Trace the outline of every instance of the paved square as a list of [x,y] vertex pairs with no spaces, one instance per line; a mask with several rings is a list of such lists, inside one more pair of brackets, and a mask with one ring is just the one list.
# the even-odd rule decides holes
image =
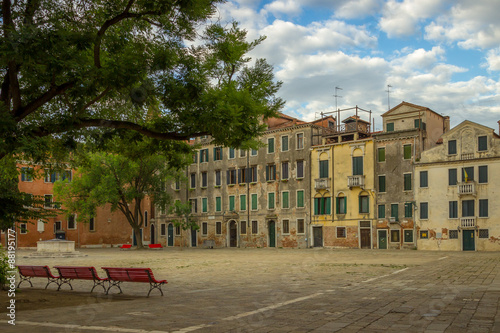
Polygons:
[[[53,285],[43,291],[46,281],[34,278],[34,289],[24,283],[16,296],[16,326],[7,325],[4,305],[0,311],[4,316],[0,322],[0,332],[287,332],[500,332],[499,300],[500,296],[500,257],[498,253],[306,249],[166,249],[158,251],[120,251],[116,249],[89,249],[81,251],[88,256],[79,258],[23,258],[29,251],[18,250],[17,264],[78,265],[94,265],[103,277],[102,266],[150,267],[158,279],[167,279],[169,283],[163,287],[164,298],[155,291],[147,298],[148,285],[140,283],[124,283],[122,287],[124,294],[105,296],[101,289],[89,294],[92,283],[88,281],[73,281],[73,292],[67,286],[57,293]],[[2,305],[7,303],[7,295],[1,294]]]

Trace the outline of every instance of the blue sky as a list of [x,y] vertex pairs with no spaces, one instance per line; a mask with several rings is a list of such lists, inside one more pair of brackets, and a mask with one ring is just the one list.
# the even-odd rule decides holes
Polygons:
[[439,113],[451,116],[452,127],[467,119],[498,130],[497,122],[500,118],[500,19],[500,1],[496,0],[268,0],[231,0],[220,6],[217,15],[224,21],[232,19],[238,21],[252,39],[265,34],[268,38],[251,53],[254,58],[265,58],[274,66],[276,78],[284,82],[279,94],[286,102],[285,113],[306,120],[313,120],[321,112],[335,110],[335,86],[341,87],[338,108],[348,108],[356,105],[374,111],[376,128],[380,128],[381,120],[378,116],[387,110],[387,85],[391,85],[390,107],[404,101],[428,107]]

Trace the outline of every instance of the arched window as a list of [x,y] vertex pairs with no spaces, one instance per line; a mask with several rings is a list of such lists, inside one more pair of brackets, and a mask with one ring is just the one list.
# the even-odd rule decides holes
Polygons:
[[340,192],[336,198],[336,214],[346,214],[347,208],[347,198],[344,193]]
[[314,215],[327,215],[331,214],[331,200],[330,193],[326,192],[323,197],[319,194],[316,195],[314,199]]
[[146,210],[144,213],[144,227],[147,227],[148,223],[148,213]]

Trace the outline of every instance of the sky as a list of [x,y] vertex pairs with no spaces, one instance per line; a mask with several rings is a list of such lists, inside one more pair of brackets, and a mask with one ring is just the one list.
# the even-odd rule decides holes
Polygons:
[[311,121],[320,117],[320,113],[356,106],[373,112],[376,130],[380,130],[382,121],[380,115],[403,101],[423,106],[450,117],[452,127],[467,119],[492,128],[497,132],[500,112],[500,0],[372,0],[230,0],[218,7],[218,17],[223,21],[236,20],[248,33],[248,39],[254,39],[263,35],[268,38],[249,54],[255,58],[265,58],[274,68],[276,79],[284,82],[277,96],[287,101],[283,113],[305,120]]

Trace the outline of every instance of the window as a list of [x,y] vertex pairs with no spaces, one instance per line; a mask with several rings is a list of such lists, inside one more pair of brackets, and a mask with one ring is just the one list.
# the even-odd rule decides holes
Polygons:
[[336,237],[339,238],[346,238],[346,227],[336,227]]
[[420,219],[428,219],[428,203],[426,202],[421,202],[420,205]]
[[488,199],[479,199],[479,217],[488,217]]
[[314,201],[314,214],[317,215],[327,215],[331,214],[331,198],[329,197],[323,197],[321,198],[315,198]]
[[382,175],[378,177],[379,181],[379,192],[382,193],[386,192],[386,176],[384,175]]
[[251,207],[252,211],[254,211],[258,210],[258,207],[257,194],[251,194]]
[[284,152],[289,150],[288,145],[289,141],[288,136],[282,136],[281,138],[282,140],[281,151]]
[[268,153],[273,153],[275,152],[274,145],[274,138],[268,138]]
[[221,212],[222,210],[222,208],[221,197],[217,197],[216,196],[215,201],[216,212]]
[[60,179],[64,181],[64,180],[68,180],[70,183],[72,180],[72,171],[70,170],[64,170],[60,176]]
[[414,122],[414,128],[421,128],[421,124],[422,124],[420,119],[415,119]]
[[378,218],[381,219],[385,218],[385,205],[381,204],[383,205],[378,205]]
[[181,234],[181,229],[180,225],[176,225],[175,228],[175,234],[176,236],[180,236]]
[[283,162],[282,164],[282,168],[281,179],[286,180],[289,178],[289,162]]
[[267,165],[266,166],[266,181],[272,181],[276,180],[276,165],[274,164],[269,164]]
[[369,197],[365,195],[361,196],[359,196],[359,213],[369,213]]
[[32,182],[32,180],[33,168],[28,168],[25,167],[21,168],[21,181],[26,182]]
[[462,168],[462,182],[474,181],[474,167],[464,167],[466,168]]
[[397,221],[399,220],[398,207],[399,209],[398,204],[391,204],[391,218],[394,218],[396,222]]
[[254,221],[256,220],[252,221],[252,234],[258,234],[258,221]]
[[488,166],[479,166],[478,169],[479,177],[478,182],[481,183],[488,183]]
[[352,157],[352,165],[353,175],[363,175],[363,157],[361,156],[357,157]]
[[449,218],[452,219],[458,218],[458,202],[456,201],[449,201]]
[[387,132],[391,132],[394,131],[394,123],[387,123],[386,126],[386,130]]
[[206,188],[208,185],[208,173],[206,172],[202,172],[201,174],[202,178],[202,182],[201,186],[202,188]]
[[247,182],[249,177],[248,178],[247,170],[244,166],[243,168],[238,169],[238,182],[239,184],[243,184]]
[[302,160],[298,161],[296,163],[297,168],[296,175],[297,178],[304,178],[304,161]]
[[479,136],[478,139],[478,151],[486,151],[488,149],[487,146],[487,136]]
[[247,225],[246,221],[240,221],[240,234],[245,235],[247,234]]
[[284,209],[288,209],[289,207],[289,192],[282,192],[282,208]]
[[390,230],[391,238],[391,242],[400,242],[400,231],[398,230]]
[[453,155],[457,154],[457,144],[456,140],[451,140],[449,141],[448,142],[448,155]]
[[250,178],[250,182],[257,182],[257,165],[256,167],[255,165],[250,167],[250,172],[249,176]]
[[92,217],[91,219],[90,217],[89,224],[89,230],[91,231],[95,231],[96,229],[95,219]]
[[449,230],[449,239],[458,239],[458,230]]
[[420,239],[428,239],[428,230],[421,230],[420,233]]
[[428,187],[428,171],[420,171],[420,186],[421,188],[425,188]]
[[407,173],[409,174],[404,174],[404,191],[411,191],[412,189],[411,173]]
[[205,237],[208,233],[208,223],[206,222],[202,222],[202,235],[205,235]]
[[235,211],[235,196],[229,196],[229,211]]
[[319,178],[328,178],[329,170],[329,161],[327,160],[322,160],[324,161],[319,161]]
[[192,156],[192,163],[197,163],[197,157],[198,153],[196,152],[194,152]]
[[257,156],[258,152],[259,151],[255,149],[251,149],[251,156]]
[[246,156],[246,150],[240,149],[239,153],[240,151],[239,157],[241,158]]
[[76,229],[76,222],[75,215],[73,214],[68,216],[67,224],[67,228],[68,230],[72,230]]
[[44,232],[45,228],[45,223],[41,219],[37,221],[37,231],[40,232]]
[[482,239],[487,238],[485,239],[489,238],[489,229],[479,229],[479,238],[484,238]]
[[202,212],[206,213],[207,211],[208,213],[208,198],[202,198]]
[[303,219],[297,219],[297,233],[300,234],[304,234],[305,232],[305,220]]
[[221,170],[216,170],[215,173],[215,186],[221,186],[222,183],[221,178]]
[[222,147],[214,147],[214,161],[218,161],[223,159],[223,156]]
[[209,158],[209,154],[208,149],[204,149],[200,150],[200,163],[207,162],[208,162]]
[[410,159],[411,159],[412,153],[412,148],[411,144],[407,144],[409,145],[405,145],[403,146],[404,154],[404,158],[405,160]]
[[246,195],[244,194],[242,195],[240,195],[240,211],[246,211]]
[[457,185],[457,169],[448,169],[448,171],[449,185],[452,186]]
[[381,147],[383,148],[378,148],[378,162],[385,162],[386,159],[385,154],[385,147]]
[[403,231],[404,235],[404,242],[407,243],[413,243],[413,230],[409,229],[407,229]]
[[216,234],[218,235],[222,234],[222,222],[216,222]]
[[346,197],[344,196],[342,197],[337,197],[336,200],[336,214],[346,214]]
[[234,159],[235,157],[235,149],[233,148],[229,148],[229,159]]
[[44,207],[47,208],[51,208],[53,207],[52,203],[53,199],[52,201],[52,195],[44,195]]
[[189,201],[191,208],[191,213],[197,213],[197,199],[189,199]]
[[289,220],[283,220],[282,223],[282,230],[283,234],[288,234],[290,233],[289,226]]
[[176,179],[175,182],[175,190],[180,190],[180,179]]
[[161,236],[165,236],[166,234],[166,224],[164,223],[162,223],[160,229],[160,234]]
[[272,193],[268,193],[268,209],[274,209],[275,207],[275,193],[271,192]]
[[404,217],[406,218],[410,218],[414,215],[412,214],[413,208],[413,204],[410,202],[406,202],[404,205]]
[[236,183],[236,169],[229,169],[231,170],[227,170],[227,184],[230,185],[235,185]]
[[297,149],[303,149],[304,147],[304,134],[302,133],[298,133],[296,136],[297,140],[296,143],[297,145]]
[[196,173],[191,173],[190,178],[191,178],[190,181],[190,188],[192,189],[196,188]]
[[19,227],[20,231],[20,234],[27,234],[28,230],[27,229],[27,223],[20,223]]
[[297,199],[296,206],[297,208],[301,208],[305,207],[304,196],[304,190],[298,190],[297,193]]
[[144,227],[147,227],[148,225],[148,213],[146,210],[144,213]]

